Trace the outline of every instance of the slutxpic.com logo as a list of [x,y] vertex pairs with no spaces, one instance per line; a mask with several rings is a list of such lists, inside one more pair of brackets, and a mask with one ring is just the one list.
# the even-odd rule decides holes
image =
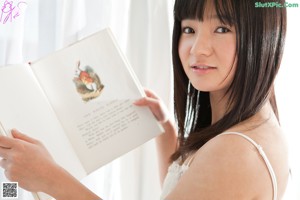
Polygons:
[[290,3],[286,2],[283,4],[282,4],[278,2],[255,2],[255,8],[273,8],[271,7],[280,8],[298,8],[299,6],[299,4],[297,3]]

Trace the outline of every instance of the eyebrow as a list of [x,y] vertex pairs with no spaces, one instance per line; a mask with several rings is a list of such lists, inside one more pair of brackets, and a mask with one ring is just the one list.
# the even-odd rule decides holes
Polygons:
[[223,15],[220,16],[220,17],[216,14],[211,16],[210,15],[209,19],[217,20],[226,22],[230,23],[234,23],[234,22],[233,18]]

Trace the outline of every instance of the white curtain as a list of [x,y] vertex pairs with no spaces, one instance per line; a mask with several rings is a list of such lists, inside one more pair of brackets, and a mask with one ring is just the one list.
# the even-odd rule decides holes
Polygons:
[[[0,23],[0,66],[36,60],[41,57],[106,27],[110,26],[123,51],[127,56],[133,68],[143,85],[156,91],[171,108],[171,84],[172,80],[171,67],[171,52],[170,48],[172,20],[172,12],[173,0],[41,0],[10,0],[16,5],[20,2],[25,2],[19,10],[19,16],[5,22],[2,17]],[[159,199],[160,188],[158,178],[155,147],[154,142],[151,141],[103,167],[86,178],[82,182],[99,195],[105,199],[116,200],[148,200]],[[300,133],[298,125],[300,109],[300,95],[298,94],[300,82],[299,76],[300,72],[298,49],[300,44],[298,22],[300,15],[300,8],[287,8],[288,14],[288,32],[284,57],[279,75],[276,81],[276,89],[282,127],[286,133],[290,148],[290,160],[293,173],[293,185],[300,185],[300,160],[297,154],[300,150]],[[20,190],[19,200],[30,200],[30,194]],[[6,180],[1,170],[0,172],[0,182]],[[5,1],[0,0],[0,14]],[[296,199],[300,199],[299,193]]]
[[292,171],[292,178],[287,192],[287,196],[286,200],[295,199],[300,199],[300,193],[299,189],[300,183],[300,156],[299,158],[300,146],[299,144],[300,140],[300,130],[299,126],[300,116],[300,95],[299,91],[300,81],[299,74],[300,76],[299,50],[300,40],[300,29],[299,25],[300,13],[300,5],[299,1],[289,2],[290,3],[298,3],[298,7],[294,8],[287,8],[287,15],[288,19],[287,28],[287,33],[284,54],[281,66],[276,82],[276,92],[279,110],[281,125],[287,137],[287,141],[289,145],[290,162],[290,166]]
[[[143,86],[153,89],[170,106],[171,94],[171,77],[170,22],[169,24],[172,3],[164,0],[61,0],[14,0],[12,5],[16,5],[20,2],[26,2],[26,9],[19,10],[19,16],[5,23],[0,23],[0,66],[33,61],[67,45],[106,27],[111,27],[112,31],[132,66]],[[148,200],[159,199],[160,191],[156,153],[154,141],[150,141],[100,169],[82,180],[84,184],[104,199],[119,200]],[[20,190],[19,199],[24,200],[32,199],[30,194],[25,191]],[[0,176],[0,182],[6,181],[2,170]],[[0,9],[4,4],[6,0],[0,0]]]

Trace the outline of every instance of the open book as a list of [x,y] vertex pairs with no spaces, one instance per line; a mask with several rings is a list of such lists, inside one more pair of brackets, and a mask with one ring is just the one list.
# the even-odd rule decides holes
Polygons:
[[[8,133],[10,128],[16,128],[22,132],[43,142],[46,147],[57,162],[79,180],[105,164],[137,147],[161,133],[161,128],[148,108],[137,107],[132,104],[134,100],[141,98],[144,94],[143,90],[132,70],[115,42],[109,29],[105,29],[64,49],[58,51],[29,65],[16,65],[0,68],[0,89],[1,93],[0,104],[0,121]],[[39,193],[36,198],[47,199],[47,195]]]

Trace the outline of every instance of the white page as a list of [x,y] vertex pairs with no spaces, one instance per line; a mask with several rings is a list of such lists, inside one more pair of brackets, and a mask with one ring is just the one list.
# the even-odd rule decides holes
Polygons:
[[57,119],[53,110],[47,101],[40,87],[38,86],[30,68],[28,65],[17,65],[15,66],[4,67],[0,69],[0,89],[1,93],[0,104],[0,120],[7,132],[11,129],[15,128],[31,137],[42,141],[45,146],[54,158],[56,162],[70,172],[74,176],[79,179],[83,178],[86,175],[64,132],[62,127]]
[[[65,130],[76,152],[87,172],[89,173],[117,157],[129,151],[147,141],[162,132],[160,128],[149,109],[137,107],[132,105],[133,101],[142,97],[141,86],[136,82],[136,78],[131,75],[123,58],[110,35],[110,31],[105,30],[82,41],[55,53],[32,64],[33,70]],[[81,72],[88,68],[92,68],[101,80],[101,84],[104,85],[99,96],[89,101],[85,101],[76,89],[73,79],[80,80],[75,74],[76,70]],[[97,94],[97,90],[96,92],[87,94]],[[85,80],[80,79],[81,83]]]

